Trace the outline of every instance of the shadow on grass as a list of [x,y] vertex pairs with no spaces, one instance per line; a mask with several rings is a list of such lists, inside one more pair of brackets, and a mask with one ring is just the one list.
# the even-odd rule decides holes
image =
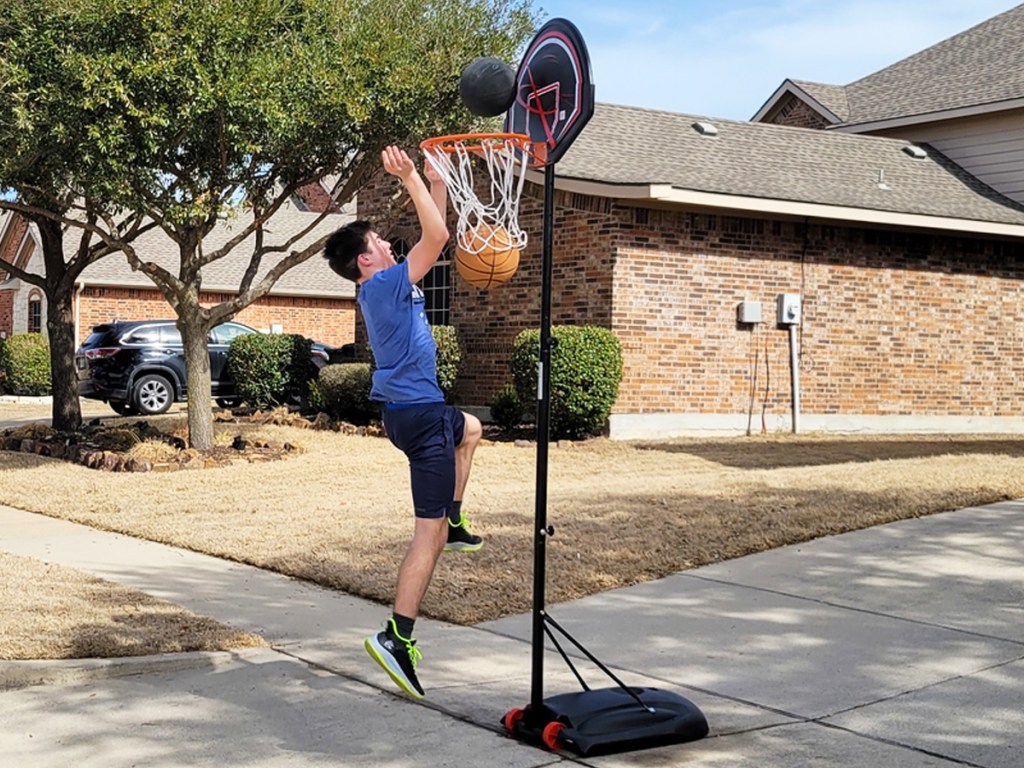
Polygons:
[[936,457],[950,455],[986,455],[1014,457],[1024,456],[1024,440],[1016,436],[976,438],[942,436],[882,437],[876,438],[831,436],[819,438],[781,437],[759,437],[654,441],[641,441],[634,443],[636,449],[687,454],[713,463],[740,469],[766,469]]

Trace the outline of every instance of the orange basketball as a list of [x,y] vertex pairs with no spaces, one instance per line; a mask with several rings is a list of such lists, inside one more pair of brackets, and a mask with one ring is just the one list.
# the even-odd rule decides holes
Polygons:
[[507,231],[500,227],[493,230],[488,224],[482,223],[475,229],[470,229],[465,235],[465,249],[461,238],[456,247],[455,258],[457,271],[466,282],[478,288],[486,289],[508,281],[515,273],[518,267],[520,255],[519,249],[512,246]]

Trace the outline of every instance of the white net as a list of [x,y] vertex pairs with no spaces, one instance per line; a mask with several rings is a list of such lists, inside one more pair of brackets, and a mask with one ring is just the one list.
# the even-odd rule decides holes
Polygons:
[[457,215],[456,243],[464,252],[476,254],[488,249],[499,251],[524,248],[527,242],[527,234],[520,229],[518,222],[519,204],[525,181],[525,172],[531,161],[528,137],[513,134],[455,136],[425,141],[421,146],[428,161],[446,183],[451,203]]

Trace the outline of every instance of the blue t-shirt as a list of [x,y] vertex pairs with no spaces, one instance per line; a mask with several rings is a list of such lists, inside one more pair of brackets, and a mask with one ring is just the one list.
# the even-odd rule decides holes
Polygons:
[[426,317],[424,296],[418,287],[410,283],[407,262],[403,262],[374,275],[360,286],[358,301],[366,326],[377,369],[374,373],[370,397],[375,401],[397,403],[429,403],[444,402],[444,397],[437,382],[436,365],[436,346]]

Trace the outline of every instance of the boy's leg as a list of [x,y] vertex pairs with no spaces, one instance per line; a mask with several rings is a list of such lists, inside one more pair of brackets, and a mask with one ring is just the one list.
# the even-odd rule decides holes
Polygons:
[[393,618],[387,622],[385,630],[367,638],[364,644],[368,652],[385,670],[398,686],[417,699],[425,694],[415,671],[420,654],[411,632],[413,621],[418,615],[421,602],[429,586],[438,557],[445,547],[448,525],[447,513],[455,486],[455,449],[450,418],[445,418],[442,410],[431,406],[390,411],[385,410],[384,419],[390,440],[409,457],[413,501],[416,516],[413,536],[399,569]]
[[413,538],[409,546],[399,569],[397,591],[394,607],[395,613],[415,619],[418,615],[420,605],[430,583],[436,562],[445,545],[447,534],[446,517],[433,518],[416,518]]
[[464,424],[462,440],[457,446],[455,453],[456,479],[454,501],[461,502],[468,482],[474,453],[482,437],[482,425],[478,418],[470,414],[464,413]]
[[445,551],[475,552],[482,548],[483,544],[482,538],[469,531],[467,518],[462,513],[462,501],[472,465],[473,456],[482,436],[482,426],[478,417],[453,409],[453,431],[457,442],[455,450],[455,489],[452,507],[449,516],[449,526],[447,542],[445,546]]

